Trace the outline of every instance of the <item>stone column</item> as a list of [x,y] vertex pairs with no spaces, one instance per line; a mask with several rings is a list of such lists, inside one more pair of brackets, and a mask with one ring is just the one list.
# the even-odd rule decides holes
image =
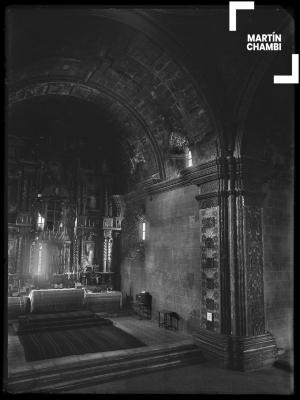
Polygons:
[[263,197],[260,191],[261,182],[256,177],[262,177],[263,166],[256,162],[245,159],[230,158],[217,161],[217,173],[211,174],[209,180],[203,180],[198,185],[200,194],[196,197],[199,203],[200,239],[201,253],[202,287],[201,327],[195,337],[198,344],[208,356],[218,360],[219,364],[225,367],[242,370],[257,369],[273,363],[276,358],[276,343],[271,334],[265,331],[263,269],[262,216]]
[[23,274],[28,274],[29,272],[30,254],[31,239],[32,239],[30,232],[26,231],[28,232],[25,232],[23,238],[24,242],[23,259]]
[[77,235],[74,235],[73,242],[73,246],[72,263],[73,271],[77,273],[78,273],[78,247],[79,245]]
[[71,268],[70,261],[70,250],[71,244],[68,240],[66,243],[65,256],[65,260],[66,260],[65,262],[68,270],[72,270],[72,272],[75,272],[74,269]]
[[104,231],[103,248],[103,272],[107,272],[107,239],[105,235],[105,231]]
[[62,248],[62,259],[63,271],[65,272],[69,271],[69,267],[66,262],[66,244],[64,241]]
[[17,254],[17,265],[16,272],[20,274],[24,273],[23,272],[22,265],[23,267],[22,260],[22,255],[23,257],[22,251],[23,239],[23,235],[20,233],[18,237]]
[[112,244],[113,246],[112,230],[110,229],[105,229],[104,232],[104,237],[103,256],[103,272],[111,272],[112,258]]

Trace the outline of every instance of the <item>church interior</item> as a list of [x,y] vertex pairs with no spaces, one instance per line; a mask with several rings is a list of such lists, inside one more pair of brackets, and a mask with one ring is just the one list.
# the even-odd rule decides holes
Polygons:
[[[97,385],[96,394],[114,390],[122,378],[134,390],[143,392],[147,386],[137,383],[155,373],[158,380],[173,373],[152,391],[177,393],[176,380],[190,379],[185,389],[194,393],[204,393],[210,379],[198,387],[205,374],[216,374],[215,385],[227,376],[245,383],[238,389],[248,394],[260,380],[253,375],[266,370],[284,374],[259,389],[288,393],[292,392],[293,354],[293,262],[294,176],[294,84],[274,85],[273,75],[290,74],[294,40],[294,20],[290,11],[277,6],[257,6],[255,11],[238,13],[236,33],[228,30],[228,6],[205,6],[177,8],[128,8],[14,6],[6,11],[6,88],[7,254],[4,280],[8,285],[4,292],[7,362],[6,386],[9,393],[88,393],[88,388]],[[246,48],[247,33],[280,33],[283,49],[279,52],[249,52]]]

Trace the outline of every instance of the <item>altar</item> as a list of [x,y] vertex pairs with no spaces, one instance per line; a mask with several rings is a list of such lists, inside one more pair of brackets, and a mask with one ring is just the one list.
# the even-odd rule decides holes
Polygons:
[[95,312],[100,312],[115,313],[119,312],[122,308],[122,293],[118,291],[111,291],[107,292],[97,292],[99,293],[87,292],[85,294],[85,303],[87,308]]
[[30,304],[30,312],[44,312],[67,311],[77,310],[85,308],[95,312],[105,312],[114,313],[119,312],[122,308],[122,293],[118,291],[100,292],[95,293],[84,288],[66,288],[60,289],[48,289],[32,290],[28,297]]
[[85,294],[83,289],[73,288],[69,289],[48,289],[32,290],[29,295],[30,305],[30,312],[45,312],[62,311],[66,311],[77,310],[83,308],[84,304],[84,294]]

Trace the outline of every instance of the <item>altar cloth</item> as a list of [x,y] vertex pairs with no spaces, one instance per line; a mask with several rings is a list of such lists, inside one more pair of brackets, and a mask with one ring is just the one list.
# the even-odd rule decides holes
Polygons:
[[46,289],[32,290],[29,297],[31,304],[31,312],[54,310],[77,309],[83,307],[84,301],[84,289],[65,288],[67,289]]

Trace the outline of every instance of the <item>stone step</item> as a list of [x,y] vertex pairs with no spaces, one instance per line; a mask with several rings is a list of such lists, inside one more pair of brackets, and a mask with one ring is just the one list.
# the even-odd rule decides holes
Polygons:
[[41,368],[35,372],[31,371],[10,376],[9,381],[9,385],[14,393],[21,392],[25,390],[36,391],[52,391],[70,390],[74,388],[92,384],[94,382],[98,383],[130,375],[131,374],[144,373],[149,370],[163,368],[190,363],[203,362],[204,360],[201,352],[192,345],[187,345],[166,349],[150,349],[146,352],[119,355],[110,359],[106,358],[89,362],[79,362],[74,366],[62,365],[59,368],[42,370]]
[[149,373],[156,372],[186,365],[190,365],[199,363],[199,359],[195,357],[196,358],[179,359],[172,361],[165,362],[152,364],[146,366],[134,368],[127,369],[127,370],[103,374],[99,376],[95,376],[73,382],[64,383],[61,387],[55,387],[53,391],[49,388],[45,390],[37,390],[36,392],[66,393],[72,390],[77,389],[88,386],[95,385],[111,381]]
[[33,377],[36,375],[45,374],[52,371],[57,372],[63,372],[67,367],[69,371],[77,370],[79,368],[87,368],[95,366],[106,365],[116,362],[121,362],[125,360],[131,360],[154,355],[165,354],[177,351],[183,351],[195,349],[198,349],[193,342],[188,340],[167,345],[148,346],[126,350],[121,350],[98,353],[83,354],[78,356],[76,355],[64,357],[64,363],[56,363],[56,360],[61,360],[61,358],[57,359],[49,359],[28,364],[29,368],[26,365],[15,368],[11,371],[9,371],[9,378],[15,379],[29,377]]
[[[51,384],[62,381],[66,381],[81,378],[85,376],[92,376],[96,374],[102,374],[108,372],[119,371],[120,368],[125,369],[131,368],[134,366],[152,364],[162,360],[165,362],[170,361],[179,357],[182,359],[200,354],[200,352],[195,350],[188,350],[184,351],[160,354],[150,356],[148,355],[141,357],[137,357],[133,359],[127,359],[120,361],[102,363],[99,365],[90,366],[86,364],[84,368],[81,366],[77,366],[77,368],[68,369],[60,369],[59,374],[56,370],[42,375],[37,373],[34,379],[40,383],[38,384]],[[32,380],[32,377],[21,380],[24,382]]]

